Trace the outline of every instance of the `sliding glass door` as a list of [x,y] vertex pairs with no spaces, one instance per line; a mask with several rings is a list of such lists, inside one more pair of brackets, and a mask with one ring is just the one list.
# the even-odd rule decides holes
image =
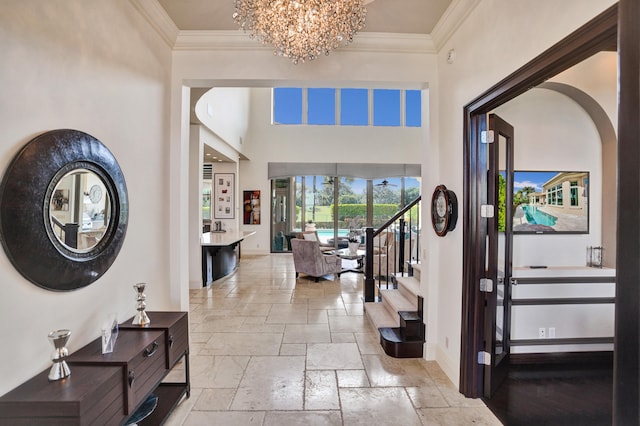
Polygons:
[[317,175],[272,179],[272,220],[271,233],[272,239],[271,252],[285,252],[290,251],[289,241],[298,233],[305,230],[316,230],[321,242],[332,244],[338,248],[346,247],[349,230],[353,228],[360,229],[366,226],[379,227],[396,214],[402,207],[415,199],[420,193],[420,183],[418,178],[412,177],[400,178],[370,179]]

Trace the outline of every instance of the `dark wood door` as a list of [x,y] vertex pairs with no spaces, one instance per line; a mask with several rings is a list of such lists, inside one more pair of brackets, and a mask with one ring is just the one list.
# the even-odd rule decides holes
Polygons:
[[489,114],[487,138],[487,198],[489,207],[493,212],[485,212],[487,229],[487,249],[486,278],[481,287],[485,295],[485,313],[484,326],[485,346],[483,360],[485,365],[484,382],[484,396],[490,398],[498,387],[506,377],[509,362],[510,318],[511,311],[510,284],[512,261],[513,187],[514,127],[495,114]]

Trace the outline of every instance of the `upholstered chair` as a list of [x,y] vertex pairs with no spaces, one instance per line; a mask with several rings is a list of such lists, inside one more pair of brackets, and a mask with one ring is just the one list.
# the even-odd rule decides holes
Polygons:
[[[393,231],[379,234],[380,239],[378,243],[374,237],[373,266],[374,277],[389,277],[399,270],[399,244]],[[406,263],[417,257],[417,243],[416,235],[412,232],[411,238],[404,239],[404,256],[405,270],[407,270]]]
[[[389,232],[387,236],[385,232],[379,235],[384,237],[377,243],[374,238],[373,265],[373,276],[378,278],[389,277],[394,273],[397,268],[393,266],[397,259],[395,249],[396,246],[393,233]],[[382,240],[382,239],[384,239],[384,244]]]
[[297,234],[296,238],[312,241],[319,241],[319,246],[321,251],[330,251],[334,249],[333,244],[324,243],[320,241],[319,237],[316,230],[312,230],[310,231],[304,231]]
[[314,277],[316,282],[321,277],[325,275],[332,274],[339,276],[342,270],[341,259],[336,255],[323,254],[320,248],[319,241],[315,241],[296,238],[291,240],[292,251],[296,273],[296,278],[302,273]]

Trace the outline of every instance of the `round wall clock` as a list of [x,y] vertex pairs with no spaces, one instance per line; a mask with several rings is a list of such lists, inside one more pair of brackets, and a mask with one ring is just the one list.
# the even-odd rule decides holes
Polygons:
[[97,185],[93,185],[90,189],[89,193],[89,197],[92,203],[96,204],[97,203],[101,200],[102,196],[102,189]]
[[456,225],[458,215],[457,206],[457,198],[454,192],[447,189],[445,185],[440,185],[435,188],[432,198],[431,205],[431,213],[433,228],[438,236],[445,236],[448,231],[452,231]]

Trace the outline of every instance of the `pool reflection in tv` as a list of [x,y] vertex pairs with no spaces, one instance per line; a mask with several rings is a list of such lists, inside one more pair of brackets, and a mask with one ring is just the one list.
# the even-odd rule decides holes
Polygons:
[[[585,234],[589,232],[589,172],[583,171],[514,171],[513,215],[513,233],[541,234],[568,233]],[[499,185],[506,185],[505,174],[501,173]],[[504,229],[505,221],[498,219]],[[504,208],[498,213],[504,215]]]

